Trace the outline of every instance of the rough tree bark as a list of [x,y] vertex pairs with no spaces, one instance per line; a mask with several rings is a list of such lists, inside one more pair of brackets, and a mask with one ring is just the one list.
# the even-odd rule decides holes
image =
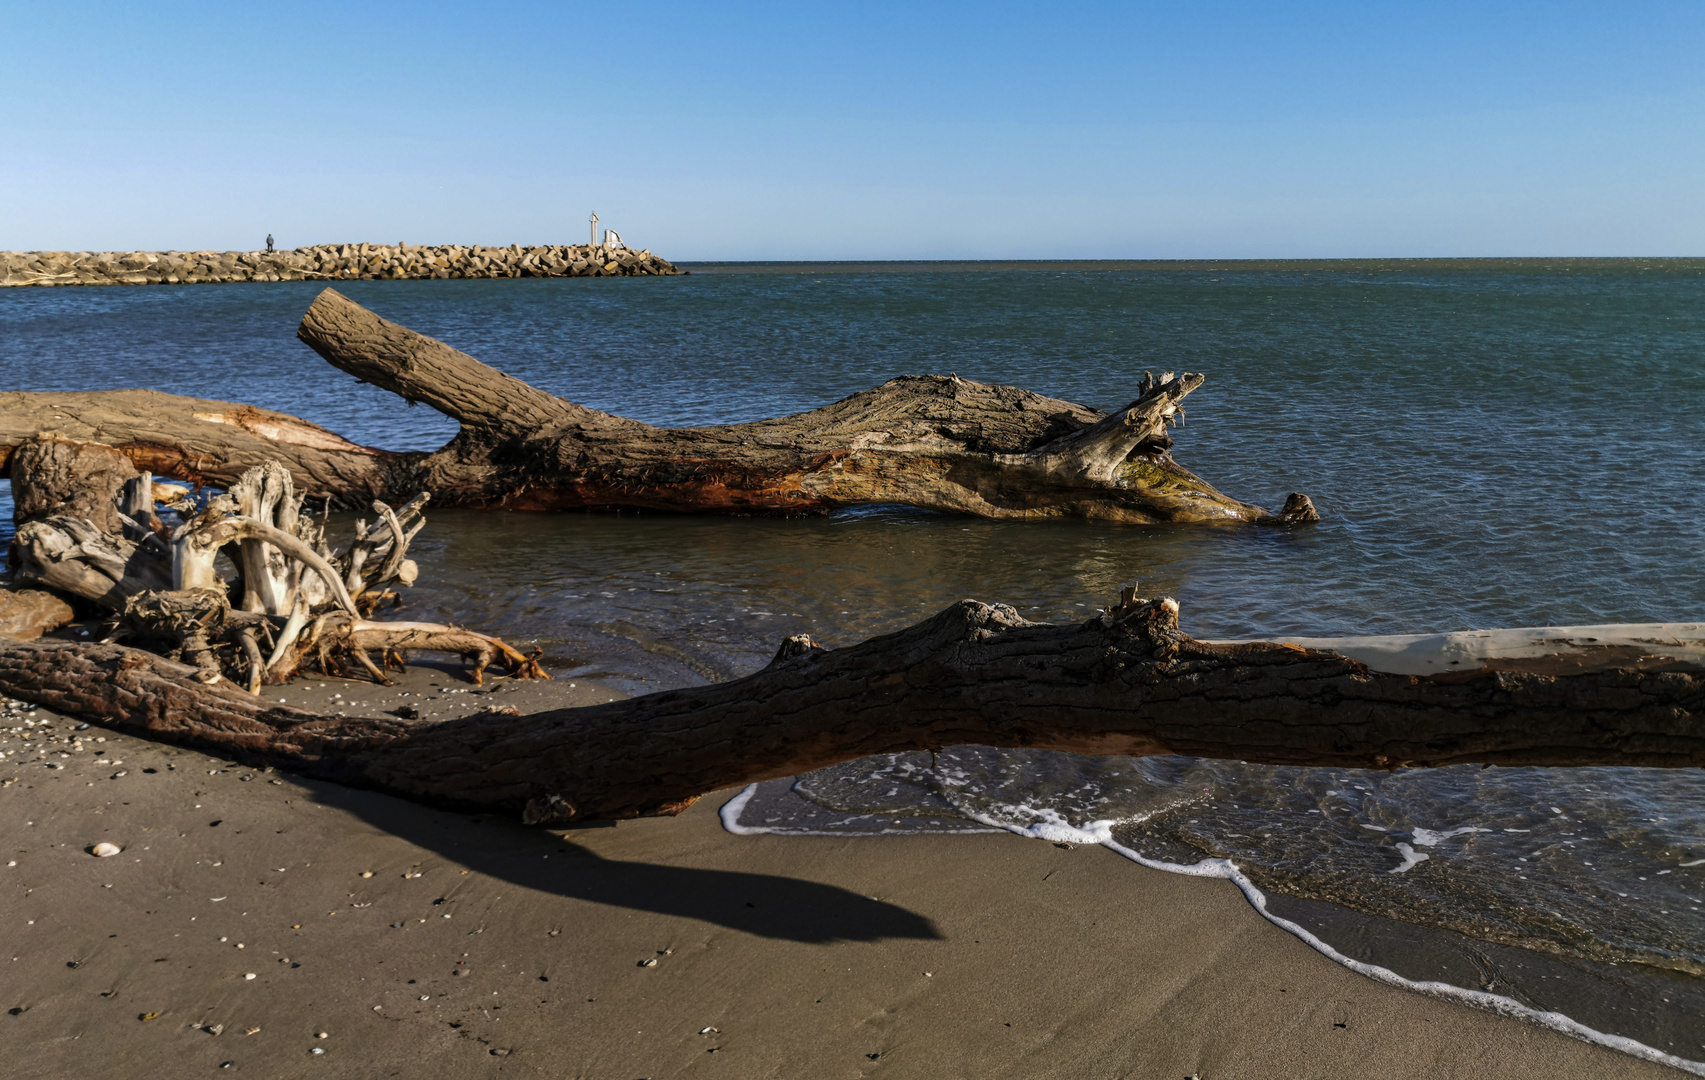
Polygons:
[[15,523],[19,526],[55,515],[71,515],[85,519],[97,530],[115,535],[121,533],[120,509],[116,499],[122,487],[139,474],[128,456],[107,445],[63,437],[49,431],[18,446],[8,459],[9,477],[12,484]]
[[335,366],[414,402],[425,402],[463,425],[455,440],[433,453],[396,454],[362,447],[297,418],[244,406],[140,392],[0,395],[0,455],[47,424],[78,438],[112,443],[152,472],[222,487],[262,460],[281,460],[301,490],[355,506],[426,489],[440,505],[525,509],[631,508],[738,513],[806,513],[859,504],[896,503],[998,518],[1078,517],[1129,522],[1278,522],[1316,519],[1307,497],[1294,494],[1278,514],[1224,495],[1172,459],[1167,427],[1183,419],[1182,399],[1204,382],[1198,373],[1144,379],[1137,401],[1111,414],[1023,390],[944,376],[902,377],[812,412],[746,424],[665,429],[585,408],[514,379],[442,343],[397,326],[327,288],[309,307],[297,335]]
[[288,467],[299,490],[317,496],[331,496],[344,507],[363,507],[374,498],[395,498],[406,489],[406,456],[357,445],[324,428],[286,414],[247,405],[140,390],[80,392],[0,392],[0,467],[8,467],[18,447],[48,435],[115,447],[140,469],[200,486],[229,488],[248,470],[275,459]]
[[1271,642],[1212,645],[1180,632],[1175,602],[1126,599],[1080,626],[1031,625],[1009,607],[965,601],[916,626],[844,649],[824,651],[805,637],[789,639],[767,669],[737,681],[522,717],[480,716],[437,724],[315,715],[198,682],[192,669],[117,646],[0,642],[0,691],[120,729],[430,802],[510,810],[535,823],[676,813],[704,792],[791,774],[871,754],[969,743],[1105,754],[1179,754],[1273,763],[1385,768],[1455,764],[1705,766],[1705,674],[1697,645],[1669,657],[1660,646],[1485,663],[1475,669],[1423,676],[1378,672],[1343,654]]

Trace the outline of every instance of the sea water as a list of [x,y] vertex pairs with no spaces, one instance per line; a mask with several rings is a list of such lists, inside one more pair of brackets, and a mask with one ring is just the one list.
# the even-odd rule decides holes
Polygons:
[[[705,266],[686,278],[347,283],[339,289],[390,319],[439,338],[542,388],[587,405],[666,426],[742,421],[813,408],[900,374],[953,372],[1113,409],[1132,400],[1143,371],[1204,371],[1174,456],[1230,495],[1274,507],[1292,490],[1314,497],[1322,522],[1283,528],[991,522],[885,506],[799,519],[429,512],[409,615],[454,620],[542,646],[556,669],[639,692],[735,677],[762,666],[783,636],[806,631],[833,647],[906,625],[963,597],[1010,603],[1034,621],[1084,620],[1133,579],[1143,595],[1177,597],[1185,630],[1206,638],[1435,632],[1486,627],[1701,620],[1705,602],[1705,260],[1270,263]],[[957,748],[866,760],[775,785],[741,806],[740,827],[799,832],[1008,829],[1059,842],[1103,842],[1152,865],[1234,871],[1265,910],[1352,962],[1546,1011],[1685,1059],[1705,1060],[1705,783],[1696,771],[1456,768],[1392,773]],[[0,291],[0,391],[142,387],[279,408],[386,449],[433,448],[454,434],[452,422],[336,372],[293,337],[318,285],[284,284]]]

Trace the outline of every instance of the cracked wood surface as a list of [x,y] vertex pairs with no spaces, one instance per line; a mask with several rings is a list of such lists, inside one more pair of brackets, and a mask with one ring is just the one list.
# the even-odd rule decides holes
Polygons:
[[1201,375],[1166,376],[1145,384],[1137,401],[1111,415],[1013,387],[984,384],[951,376],[902,377],[811,412],[744,424],[667,429],[593,410],[540,391],[434,339],[393,324],[328,288],[315,298],[297,334],[332,365],[412,401],[423,401],[463,424],[454,441],[419,462],[419,486],[454,504],[526,509],[613,507],[745,513],[800,513],[860,504],[897,503],[997,518],[1084,517],[1135,522],[1308,520],[1314,516],[1305,499],[1277,515],[1223,495],[1170,458],[1166,427],[1181,417],[1181,400],[1204,382]]
[[1198,373],[1144,379],[1137,400],[1110,414],[1018,388],[943,376],[905,376],[810,412],[742,424],[666,429],[586,408],[514,379],[451,347],[391,322],[327,288],[310,305],[297,334],[333,366],[413,402],[424,402],[462,424],[459,434],[436,452],[393,453],[356,444],[314,424],[273,410],[139,390],[0,394],[0,467],[19,444],[47,434],[118,447],[142,470],[191,482],[227,488],[248,469],[272,459],[287,466],[299,491],[351,508],[428,489],[437,505],[541,510],[623,508],[744,514],[796,514],[887,502],[1010,520],[1073,517],[1132,522],[1267,522],[1315,520],[1312,504],[1297,494],[1277,513],[1228,497],[1172,459],[1167,427],[1183,419],[1182,400],[1204,382]]
[[8,469],[18,447],[48,436],[110,446],[124,453],[136,468],[196,484],[229,488],[248,470],[275,459],[288,467],[299,488],[317,496],[334,495],[345,505],[363,505],[398,486],[396,471],[408,456],[357,445],[326,429],[287,414],[243,404],[187,397],[146,390],[0,393],[0,469]]
[[1520,658],[1427,676],[1376,671],[1340,653],[1275,642],[1211,644],[1180,632],[1175,602],[1134,600],[1078,625],[1031,624],[1007,606],[964,601],[915,626],[842,649],[825,651],[804,637],[789,639],[768,668],[736,681],[521,717],[479,716],[437,724],[315,715],[193,680],[193,669],[116,645],[0,642],[0,692],[142,735],[437,803],[509,810],[535,823],[676,813],[704,792],[797,773],[876,753],[965,744],[1044,748],[1092,754],[1178,754],[1279,764],[1387,768],[1456,764],[1705,767],[1705,666],[1648,649],[1613,649],[1594,660],[1560,665]]

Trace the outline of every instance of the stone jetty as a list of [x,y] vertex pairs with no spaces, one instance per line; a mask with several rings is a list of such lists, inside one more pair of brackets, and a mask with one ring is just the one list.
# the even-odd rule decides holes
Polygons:
[[476,245],[384,245],[366,243],[321,245],[279,251],[111,252],[0,252],[0,286],[167,284],[252,281],[490,278],[673,275],[681,273],[673,264],[649,252],[614,246],[566,245],[488,247]]

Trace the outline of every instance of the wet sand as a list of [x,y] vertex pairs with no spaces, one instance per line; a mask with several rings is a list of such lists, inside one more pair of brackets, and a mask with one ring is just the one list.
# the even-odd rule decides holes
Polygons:
[[[1007,835],[816,838],[728,835],[715,812],[732,792],[709,796],[681,817],[545,831],[490,817],[446,812],[88,728],[80,750],[44,737],[0,741],[1,875],[0,1033],[9,1077],[256,1075],[453,1077],[504,1074],[614,1080],[673,1077],[1451,1077],[1673,1077],[1681,1074],[1531,1026],[1376,984],[1334,964],[1258,916],[1231,884],[1148,871],[1096,846],[1068,848]],[[418,668],[395,690],[331,681],[280,689],[277,696],[363,713],[407,704],[442,717],[509,703],[524,710],[621,696],[589,682],[505,685],[477,694],[434,668]],[[85,853],[99,841],[124,849],[108,859]],[[6,729],[48,713],[6,713]],[[68,737],[75,722],[56,720],[51,733]]]

